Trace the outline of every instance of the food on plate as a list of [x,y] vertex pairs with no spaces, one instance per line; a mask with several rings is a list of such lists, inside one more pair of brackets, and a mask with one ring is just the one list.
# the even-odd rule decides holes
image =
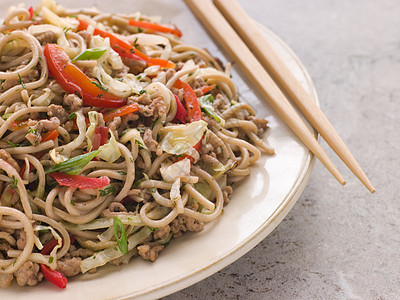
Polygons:
[[259,138],[267,127],[267,121],[256,117],[252,106],[238,100],[238,91],[230,76],[230,65],[224,66],[205,50],[181,42],[182,32],[175,26],[161,24],[158,19],[140,14],[111,14],[92,9],[73,10],[64,8],[52,0],[44,0],[36,7],[15,6],[9,9],[0,31],[0,286],[7,288],[15,278],[18,285],[35,285],[44,278],[63,289],[67,283],[67,278],[81,273],[94,272],[103,265],[128,263],[134,255],[153,262],[171,239],[180,237],[185,231],[200,232],[205,224],[219,217],[233,190],[232,186],[249,175],[251,166],[259,159],[262,151],[270,154],[274,151]]

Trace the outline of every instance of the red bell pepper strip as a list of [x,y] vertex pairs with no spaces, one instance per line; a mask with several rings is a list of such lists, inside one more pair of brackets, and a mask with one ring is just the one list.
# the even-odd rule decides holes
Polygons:
[[161,32],[166,33],[170,33],[178,37],[180,37],[182,36],[182,32],[177,28],[172,28],[153,23],[141,21],[130,19],[129,21],[129,25],[136,27],[147,29],[153,31]]
[[126,105],[115,110],[103,114],[103,118],[106,123],[113,121],[114,118],[123,116],[128,114],[133,113],[139,110],[139,108],[138,104],[134,103],[131,104],[127,105]]
[[[55,285],[61,288],[65,288],[67,284],[67,278],[59,272],[55,270],[50,269],[47,265],[41,264],[40,265],[41,271],[45,279]],[[41,254],[45,255],[49,255],[53,249],[54,247],[58,245],[58,240],[54,239],[45,245],[44,246],[41,251]],[[75,240],[74,236],[70,236],[71,242],[72,244]],[[64,240],[62,240],[62,243],[64,243]]]
[[48,175],[57,181],[59,185],[64,186],[75,187],[80,189],[84,189],[88,188],[93,189],[97,189],[102,188],[110,183],[110,178],[106,176],[103,176],[99,178],[95,178],[77,175],[72,175],[64,173],[58,172],[53,172]]
[[97,82],[93,81],[75,65],[71,63],[71,60],[61,47],[55,44],[47,44],[44,50],[44,54],[46,58],[47,64],[51,73],[56,79],[57,83],[61,85],[61,87],[69,93],[74,93],[83,99],[83,103],[90,106],[110,108],[115,108],[123,106],[126,102],[126,100],[116,96],[106,91],[99,86]]
[[[45,255],[49,255],[54,248],[55,247],[58,245],[58,240],[54,239],[52,240],[43,246],[42,251],[41,249],[41,254]],[[72,245],[75,241],[75,237],[70,235],[70,242]],[[64,239],[62,239],[62,247],[64,244]]]
[[108,137],[108,127],[104,127],[102,126],[100,127],[96,127],[94,131],[94,134],[92,138],[92,150],[98,150],[100,146],[102,146],[107,143]]
[[47,141],[54,140],[59,136],[59,132],[58,134],[57,130],[54,130],[50,131],[42,135],[42,141],[40,142],[45,142]]
[[178,79],[175,83],[174,87],[179,89],[183,89],[183,97],[186,103],[187,113],[188,111],[188,117],[191,123],[192,122],[202,120],[202,115],[200,105],[199,105],[197,97],[190,85]]
[[45,279],[55,285],[61,288],[66,288],[67,282],[68,281],[66,277],[59,272],[55,270],[50,269],[49,267],[43,264],[40,264],[40,269]]
[[211,90],[215,88],[215,86],[213,85],[207,85],[209,86],[204,86],[200,89],[204,96],[204,94],[205,94]]
[[[104,38],[109,38],[111,46],[121,57],[131,58],[129,59],[144,61],[149,66],[158,65],[164,68],[175,68],[176,65],[174,63],[167,60],[157,58],[153,58],[146,55],[130,45],[130,44],[122,40],[113,34],[99,29],[95,28],[92,35],[98,35]],[[79,23],[78,30],[86,30],[89,25],[88,23],[82,20],[78,19]]]
[[32,6],[31,5],[28,9],[30,15],[29,20],[32,20],[34,16],[34,10]]
[[[174,87],[179,89],[183,89],[183,97],[186,103],[186,105],[188,116],[190,122],[198,121],[202,120],[202,116],[201,109],[200,105],[199,105],[197,97],[194,91],[190,85],[178,79],[175,83]],[[199,151],[200,149],[201,143],[201,139],[193,148]],[[188,155],[183,156],[190,159],[192,163],[193,163],[195,159]]]
[[177,120],[185,124],[186,122],[187,116],[187,112],[183,105],[179,99],[178,96],[174,95],[175,97],[177,108],[176,114],[174,118],[175,123]]

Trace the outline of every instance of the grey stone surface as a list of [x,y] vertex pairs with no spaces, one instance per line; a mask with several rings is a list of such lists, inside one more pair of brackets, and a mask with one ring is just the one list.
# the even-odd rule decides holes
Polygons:
[[396,0],[352,0],[269,0],[251,1],[239,0],[249,15],[277,33],[297,54],[305,65],[314,81],[320,100],[322,108],[376,187],[377,192],[372,196],[322,141],[323,146],[349,183],[342,188],[318,161],[309,183],[296,205],[283,222],[255,248],[237,261],[214,275],[188,288],[170,296],[165,299],[400,299],[400,291],[400,113],[400,2]]

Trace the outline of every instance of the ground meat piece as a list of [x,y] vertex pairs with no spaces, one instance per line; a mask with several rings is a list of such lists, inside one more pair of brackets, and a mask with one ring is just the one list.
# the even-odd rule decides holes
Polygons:
[[165,102],[162,97],[157,97],[157,98],[153,100],[153,102],[149,105],[152,107],[154,107],[155,111],[154,116],[154,120],[158,118],[158,116],[162,116],[166,115],[167,111],[167,106]]
[[32,145],[39,145],[40,141],[40,134],[38,134],[36,130],[30,130],[33,132],[28,132],[25,137]]
[[171,222],[170,227],[174,238],[177,238],[183,235],[183,233],[187,231],[187,227],[186,227],[184,218],[183,217],[179,215],[178,217]]
[[217,95],[213,104],[214,109],[216,110],[223,111],[227,109],[228,109],[230,104],[225,100],[221,94],[217,94]]
[[56,43],[57,39],[57,35],[53,32],[51,31],[48,31],[40,33],[35,36],[38,41],[39,41],[42,46],[44,46],[50,43]]
[[12,166],[15,169],[19,172],[20,170],[20,168],[18,164],[12,157],[8,152],[3,149],[0,149],[0,159],[2,159]]
[[149,96],[145,93],[140,96],[131,96],[128,98],[128,102],[135,102],[139,104],[148,105],[152,103],[152,101]]
[[43,127],[44,129],[49,131],[57,129],[60,125],[60,121],[59,119],[55,117],[52,117],[48,120],[41,120],[40,123]]
[[264,132],[268,127],[268,121],[265,119],[257,118],[253,116],[249,116],[248,119],[254,122],[256,126],[257,126],[259,130],[258,129],[258,134],[260,134]]
[[57,271],[61,272],[63,274],[67,277],[71,277],[76,275],[80,273],[81,272],[80,265],[80,264],[82,260],[80,257],[73,257],[73,258],[65,260],[66,261],[58,261],[57,264]]
[[168,225],[166,225],[166,226],[158,228],[153,234],[153,236],[154,240],[161,239],[165,239],[169,237],[171,230],[170,226]]
[[174,95],[176,95],[181,102],[184,100],[183,95],[183,89],[172,88],[171,91],[172,91]]
[[177,238],[183,235],[183,233],[187,231],[187,230],[195,232],[202,231],[204,227],[204,223],[193,218],[187,216],[183,216],[179,215],[178,217],[171,222],[171,230],[173,233],[173,238]]
[[39,71],[36,69],[32,69],[27,75],[22,77],[21,79],[24,83],[28,83],[36,81],[39,79]]
[[151,150],[149,151],[156,152],[160,152],[157,150],[159,150],[158,146],[158,142],[153,139],[152,136],[152,130],[147,128],[144,134],[143,138],[145,145]]
[[197,66],[199,66],[200,68],[204,68],[208,65],[206,63],[201,56],[195,56],[193,60]]
[[23,250],[25,248],[26,242],[26,235],[25,231],[21,230],[19,236],[19,237],[16,243],[19,250]]
[[68,114],[61,105],[57,105],[51,104],[49,107],[48,116],[51,117],[55,117],[59,119],[61,124],[65,123],[68,119]]
[[127,66],[123,65],[123,67],[121,69],[117,70],[115,70],[115,73],[113,77],[120,78],[122,78],[123,77],[129,73],[129,68]]
[[10,79],[6,80],[1,84],[0,91],[1,92],[7,91],[9,89],[19,84],[19,81],[14,79]]
[[82,99],[80,99],[77,95],[73,94],[66,94],[63,99],[63,104],[69,107],[71,111],[75,111],[79,110],[82,106]]
[[148,106],[150,105],[144,105],[140,104],[138,105],[139,107],[139,114],[140,114],[146,117],[152,117],[154,114],[154,109],[155,111],[154,107]]
[[[201,157],[201,161],[205,163],[206,164],[212,165],[212,166],[220,164],[220,161],[215,157],[211,155],[207,154],[202,154]],[[212,154],[216,155],[213,153],[212,153]]]
[[159,254],[164,248],[164,246],[162,245],[158,245],[158,244],[150,246],[151,245],[145,244],[147,245],[142,245],[137,247],[138,251],[138,254],[145,260],[154,262],[157,258]]
[[122,257],[119,257],[110,261],[110,264],[117,266],[121,265],[123,263],[122,261]]
[[232,194],[233,190],[231,186],[227,186],[224,190],[223,188],[223,193],[224,203],[225,205],[229,203],[230,199],[229,198],[230,195]]
[[108,125],[109,130],[112,132],[113,132],[114,136],[118,136],[118,130],[120,127],[121,121],[121,117],[115,117]]
[[185,222],[187,229],[188,230],[194,232],[198,232],[203,230],[204,228],[204,222],[202,222],[196,219],[186,216],[184,216]]
[[193,89],[195,89],[203,87],[207,85],[203,78],[201,77],[195,77],[197,78],[193,79],[191,85]]
[[168,80],[172,78],[176,72],[174,69],[167,69],[169,70],[165,72],[166,80],[168,83]]
[[40,271],[39,264],[35,263],[30,262],[32,261],[27,261],[13,274],[16,278],[17,282],[19,286],[24,286],[26,285],[33,286],[35,285],[43,279],[43,275]]
[[13,275],[11,274],[0,274],[0,288],[6,288],[10,286],[13,279]]
[[146,66],[146,62],[145,62],[141,60],[137,60],[125,57],[122,58],[124,64],[129,68],[129,72],[136,75],[140,73],[144,70]]

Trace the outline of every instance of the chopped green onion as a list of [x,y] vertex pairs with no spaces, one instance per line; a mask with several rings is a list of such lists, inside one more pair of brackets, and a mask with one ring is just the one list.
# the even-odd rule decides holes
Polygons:
[[107,48],[92,48],[84,51],[75,57],[72,61],[83,60],[95,60],[101,57],[107,50]]
[[127,254],[128,252],[128,241],[126,233],[124,226],[122,222],[118,217],[114,217],[113,219],[114,231],[115,236],[119,249],[123,254]]
[[93,158],[101,152],[101,150],[97,150],[91,152],[74,157],[68,160],[53,166],[46,171],[46,175],[47,174],[54,172],[60,172],[69,174],[73,175],[77,175],[81,169],[87,165]]
[[72,120],[76,118],[76,113],[75,112],[71,113],[68,117],[68,120]]
[[108,195],[111,194],[115,193],[116,189],[114,186],[111,186],[106,188],[103,190],[98,191],[100,192],[100,196],[102,196],[103,197]]

